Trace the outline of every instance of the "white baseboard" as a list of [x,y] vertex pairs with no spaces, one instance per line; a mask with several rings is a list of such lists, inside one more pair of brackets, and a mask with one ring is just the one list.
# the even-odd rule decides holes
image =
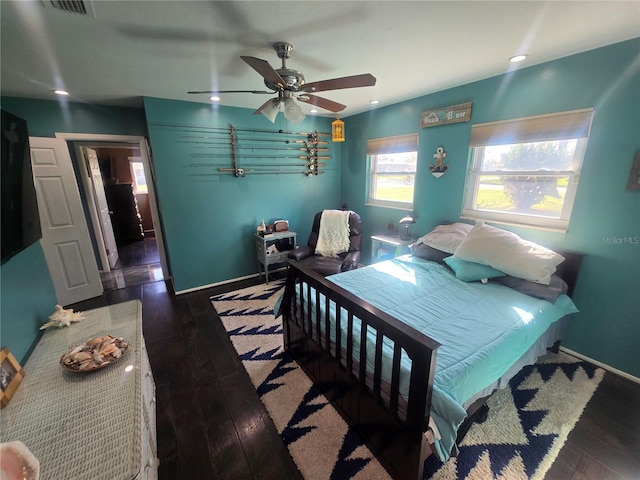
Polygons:
[[560,346],[560,350],[568,354],[586,361],[631,381],[640,384],[640,378],[634,376],[630,374],[620,370],[586,356],[562,346]]
[[[259,273],[249,275],[235,278],[223,281],[201,286],[175,292],[176,295],[180,295],[201,290],[231,283],[261,276],[261,274]],[[286,270],[286,267],[282,267],[276,269],[270,270],[269,273]]]

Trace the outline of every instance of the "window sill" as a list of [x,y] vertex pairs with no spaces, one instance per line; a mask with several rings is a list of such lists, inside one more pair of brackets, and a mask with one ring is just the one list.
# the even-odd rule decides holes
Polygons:
[[395,210],[399,210],[411,212],[414,208],[412,204],[402,204],[384,203],[372,202],[370,201],[365,203],[365,206],[386,208]]

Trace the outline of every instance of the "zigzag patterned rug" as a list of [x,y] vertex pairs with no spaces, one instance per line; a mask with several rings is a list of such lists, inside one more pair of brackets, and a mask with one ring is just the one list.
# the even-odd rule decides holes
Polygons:
[[[219,315],[242,362],[299,469],[306,479],[383,479],[390,478],[356,433],[349,427],[292,359],[283,352],[281,319],[274,319],[273,309],[284,283],[278,281],[211,297],[212,304]],[[431,456],[425,463],[425,479],[445,480],[528,479],[542,479],[553,462],[602,378],[605,371],[568,355],[560,353],[546,355],[535,365],[524,369],[511,381],[509,386],[494,395],[489,402],[489,418],[482,424],[474,424],[460,447],[460,455],[443,464]]]

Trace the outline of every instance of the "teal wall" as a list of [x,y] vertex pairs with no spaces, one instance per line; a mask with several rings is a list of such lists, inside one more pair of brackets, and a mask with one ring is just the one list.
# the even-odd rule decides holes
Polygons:
[[[314,214],[324,208],[340,208],[339,149],[329,143],[330,152],[321,154],[333,156],[322,175],[309,177],[299,174],[251,174],[238,178],[229,173],[218,176],[217,169],[205,170],[215,175],[197,176],[198,171],[188,167],[194,161],[191,154],[194,150],[183,135],[195,133],[177,129],[173,126],[187,126],[196,131],[214,136],[215,130],[202,130],[202,127],[228,129],[230,124],[237,129],[256,129],[274,131],[330,132],[330,119],[309,115],[299,125],[290,125],[279,113],[274,125],[261,115],[252,115],[254,110],[151,98],[145,98],[144,102],[156,176],[156,190],[159,198],[168,255],[175,288],[177,292],[257,273],[254,236],[256,227],[263,219],[268,223],[277,219],[287,219],[291,230],[298,232],[298,244],[306,244]],[[248,163],[275,162],[273,159],[246,159],[238,152],[238,167]],[[255,137],[270,138],[269,133],[254,133]],[[231,167],[230,155],[224,166]]]
[[[342,148],[341,199],[363,215],[365,234],[384,232],[389,223],[396,224],[406,212],[365,205],[366,159],[366,139],[419,132],[419,164],[416,182],[414,213],[418,223],[412,226],[413,234],[422,235],[440,223],[458,220],[461,211],[469,152],[468,141],[472,124],[547,113],[593,107],[595,111],[576,199],[568,232],[558,233],[532,229],[505,227],[526,238],[548,246],[586,253],[574,298],[581,312],[571,324],[565,346],[582,354],[636,376],[640,376],[640,304],[637,297],[640,274],[640,191],[625,190],[634,153],[640,146],[640,38],[454,88],[350,117],[345,120],[348,140]],[[467,102],[473,102],[470,122],[420,129],[420,113],[425,110]],[[436,148],[441,145],[445,147],[450,170],[438,180],[430,174],[428,168]],[[370,255],[370,245],[366,245],[365,258]]]
[[0,344],[9,348],[16,359],[22,364],[28,351],[39,334],[39,328],[53,312],[57,302],[54,289],[40,243],[38,241],[12,258],[6,263],[0,267]]
[[[0,268],[0,344],[8,348],[21,363],[39,334],[39,326],[46,322],[57,302],[54,289],[40,243],[38,242],[11,259]],[[30,136],[54,137],[56,132],[141,135],[147,134],[143,109],[94,106],[83,104],[5,97],[0,99],[2,108],[26,120]]]

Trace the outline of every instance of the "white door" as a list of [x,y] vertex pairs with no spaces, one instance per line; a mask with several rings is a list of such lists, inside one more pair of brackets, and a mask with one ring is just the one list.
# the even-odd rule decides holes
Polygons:
[[76,180],[67,146],[64,140],[49,138],[30,137],[31,156],[42,231],[41,243],[55,290],[58,303],[64,306],[101,295],[103,289],[94,254]]
[[[104,243],[106,254],[106,260],[110,268],[114,267],[118,260],[119,256],[113,230],[110,211],[108,207],[103,182],[96,151],[90,148],[82,147],[83,154],[87,163],[92,182],[92,186],[91,190],[100,225],[100,235]],[[110,269],[106,268],[103,270],[107,271]]]

